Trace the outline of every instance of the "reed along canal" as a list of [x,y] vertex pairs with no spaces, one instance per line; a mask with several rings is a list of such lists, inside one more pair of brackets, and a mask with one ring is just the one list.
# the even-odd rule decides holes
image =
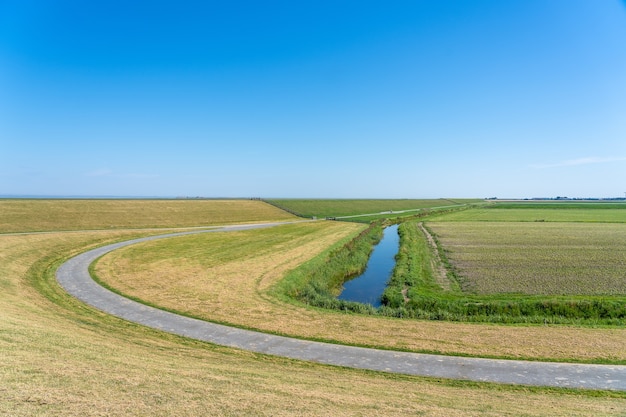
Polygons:
[[381,297],[384,291],[395,266],[395,257],[399,249],[399,244],[398,225],[392,225],[384,229],[382,239],[374,248],[368,261],[365,271],[360,275],[344,283],[344,289],[338,297],[338,299],[348,301],[353,301],[371,305],[378,308],[381,304]]

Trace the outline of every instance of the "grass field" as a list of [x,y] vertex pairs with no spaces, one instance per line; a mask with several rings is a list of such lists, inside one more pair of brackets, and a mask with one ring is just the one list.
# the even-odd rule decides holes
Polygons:
[[[221,416],[323,416],[390,415],[471,416],[570,416],[574,415],[619,416],[626,410],[626,396],[621,393],[579,391],[504,386],[400,376],[330,367],[254,354],[193,341],[156,331],[108,316],[86,306],[64,293],[54,280],[54,271],[63,259],[92,247],[145,234],[140,231],[113,230],[84,232],[56,232],[44,234],[0,235],[0,353],[3,363],[0,369],[0,416],[119,416],[123,415],[178,416],[214,415]],[[533,337],[545,338],[544,343],[551,343],[551,329],[555,332],[553,350],[568,349],[564,341],[579,340],[591,351],[611,351],[611,345],[625,339],[622,329],[569,329],[570,335],[559,334],[563,329],[546,328],[543,334],[533,334],[535,328],[513,327],[509,337],[521,347],[525,338],[528,342],[527,354],[532,357],[538,342]],[[469,345],[479,337],[484,344],[501,339],[500,326],[462,325],[423,322],[425,329],[415,326],[415,338],[443,344],[457,343]],[[318,233],[328,238],[327,245],[343,234],[341,224],[330,223],[320,229],[302,230],[295,226],[288,232],[280,231],[272,244],[288,252],[294,238],[302,247],[317,246],[311,235]],[[281,267],[248,275],[249,280],[259,280],[255,287],[262,290]],[[346,315],[315,311],[317,320],[308,324],[322,328],[321,320],[342,318]],[[278,321],[304,309],[289,306],[282,316],[265,318],[265,322]],[[263,253],[253,263],[254,255],[248,256],[246,262],[259,265],[272,259],[270,253]],[[23,219],[15,219],[15,232],[36,228]],[[125,211],[119,223],[111,222],[113,228],[123,228],[129,214]],[[220,267],[228,270],[238,260],[225,258]],[[178,225],[177,216],[161,223],[163,228]],[[186,258],[180,256],[176,261],[185,273]],[[239,254],[255,249],[253,243]],[[231,282],[230,291],[235,293],[239,290]],[[233,255],[234,245],[225,252]],[[372,328],[372,336],[381,330]],[[159,263],[154,257],[149,265]],[[215,268],[205,263],[202,268]],[[233,302],[244,298],[232,297]]]
[[[316,278],[308,283],[300,284],[300,289],[287,291],[307,304],[337,310],[392,317],[476,322],[596,325],[623,326],[626,321],[626,290],[623,272],[623,261],[625,257],[626,230],[624,226],[626,203],[555,202],[500,203],[466,206],[461,210],[419,212],[418,216],[389,220],[404,222],[400,228],[401,247],[393,274],[382,297],[382,305],[379,309],[335,299],[332,288],[338,287],[336,273],[326,269],[333,262],[323,262],[313,268],[303,267],[286,277],[307,274]],[[347,257],[356,259],[364,251],[360,249]],[[318,276],[321,270],[328,284],[324,285]],[[336,263],[339,271],[346,262]],[[428,227],[417,225],[426,220]],[[339,279],[344,279],[350,274],[342,274]],[[298,282],[305,282],[300,278],[292,278]]]
[[623,268],[626,257],[626,203],[552,202],[515,202],[504,203],[448,214],[428,223],[429,227],[435,232],[450,261],[463,280],[463,289],[467,292],[483,294],[510,293],[556,295],[626,295],[626,282]]
[[570,223],[564,222],[542,223],[492,222],[487,224],[480,222],[433,222],[428,225],[437,235],[440,242],[447,251],[447,257],[463,279],[462,285],[465,292],[477,294],[513,293],[535,295],[626,295],[626,273],[624,269],[626,257],[626,224],[599,223]]
[[350,216],[384,212],[410,210],[467,204],[480,202],[483,200],[473,199],[424,199],[420,200],[412,199],[387,199],[383,200],[347,199],[334,199],[330,200],[322,199],[272,199],[267,202],[288,210],[304,217],[311,217],[315,216],[319,218],[330,217]]
[[0,199],[0,233],[43,231],[114,229],[133,228],[195,227],[237,223],[248,223],[294,219],[294,216],[260,201],[246,200],[60,200]]
[[[262,230],[189,236],[135,245],[106,255],[96,265],[95,272],[102,281],[121,292],[152,304],[208,320],[298,337],[385,348],[480,356],[626,363],[626,352],[623,348],[626,337],[626,328],[604,329],[561,327],[514,327],[396,319],[352,314],[303,306],[275,293],[272,288],[290,270],[321,252],[334,242],[344,240],[363,229],[362,225],[338,222],[314,222]],[[580,338],[580,343],[570,344],[572,338]]]
[[533,222],[582,222],[605,223],[626,223],[626,203],[563,203],[553,202],[551,203],[497,203],[470,210],[456,212],[439,218],[438,221],[449,221],[454,222],[458,221]]
[[[402,282],[409,300],[405,303],[399,293],[403,287],[398,285],[386,291],[387,305],[410,317],[451,320],[485,321],[511,323],[571,323],[591,325],[603,324],[623,326],[626,315],[626,291],[623,268],[626,257],[626,205],[621,203],[585,203],[584,202],[527,203],[500,203],[430,217],[425,224],[438,243],[438,253],[431,253],[431,258],[418,261],[415,256],[399,258],[396,274],[402,274],[401,278],[393,277],[391,282]],[[422,271],[423,267],[438,257],[447,265],[447,274],[452,290],[435,283],[433,269]],[[414,235],[408,242],[415,253],[420,247]],[[418,228],[412,228],[412,236]]]

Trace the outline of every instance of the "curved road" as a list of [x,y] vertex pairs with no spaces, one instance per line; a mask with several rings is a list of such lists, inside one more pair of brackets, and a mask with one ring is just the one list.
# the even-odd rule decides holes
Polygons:
[[266,354],[332,365],[421,376],[524,385],[626,391],[626,366],[610,365],[575,364],[455,357],[371,349],[302,340],[235,328],[181,316],[141,304],[118,295],[100,286],[91,279],[88,268],[97,258],[113,250],[140,242],[190,234],[242,230],[276,226],[284,223],[228,226],[205,230],[196,230],[135,239],[105,246],[86,252],[70,259],[57,270],[56,277],[61,286],[70,294],[90,305],[109,314],[163,331],[220,345]]

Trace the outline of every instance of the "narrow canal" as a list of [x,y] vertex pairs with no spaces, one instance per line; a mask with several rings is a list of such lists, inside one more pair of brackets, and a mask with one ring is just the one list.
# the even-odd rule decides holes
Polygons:
[[362,274],[344,283],[344,289],[338,297],[339,300],[353,301],[368,304],[378,308],[381,304],[381,297],[386,287],[387,282],[390,278],[395,265],[395,255],[397,254],[399,247],[398,225],[393,225],[384,229],[383,233],[383,237],[373,250],[365,270]]

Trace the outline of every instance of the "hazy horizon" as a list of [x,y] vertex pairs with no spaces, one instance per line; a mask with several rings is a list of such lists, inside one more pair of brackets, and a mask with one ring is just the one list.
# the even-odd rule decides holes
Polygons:
[[563,200],[592,201],[599,200],[603,201],[612,200],[626,200],[626,197],[592,196],[546,196],[524,197],[462,197],[448,196],[428,198],[410,197],[379,198],[375,197],[296,197],[270,196],[169,196],[127,195],[125,196],[121,195],[117,196],[113,195],[34,195],[12,194],[4,195],[0,194],[0,199],[78,199],[109,199],[113,200],[117,199],[158,200],[192,200],[196,199],[213,200],[226,200],[251,199],[274,200],[288,199],[317,200],[427,200],[452,200],[457,199],[462,200],[475,199],[490,200],[494,199],[499,200]]

